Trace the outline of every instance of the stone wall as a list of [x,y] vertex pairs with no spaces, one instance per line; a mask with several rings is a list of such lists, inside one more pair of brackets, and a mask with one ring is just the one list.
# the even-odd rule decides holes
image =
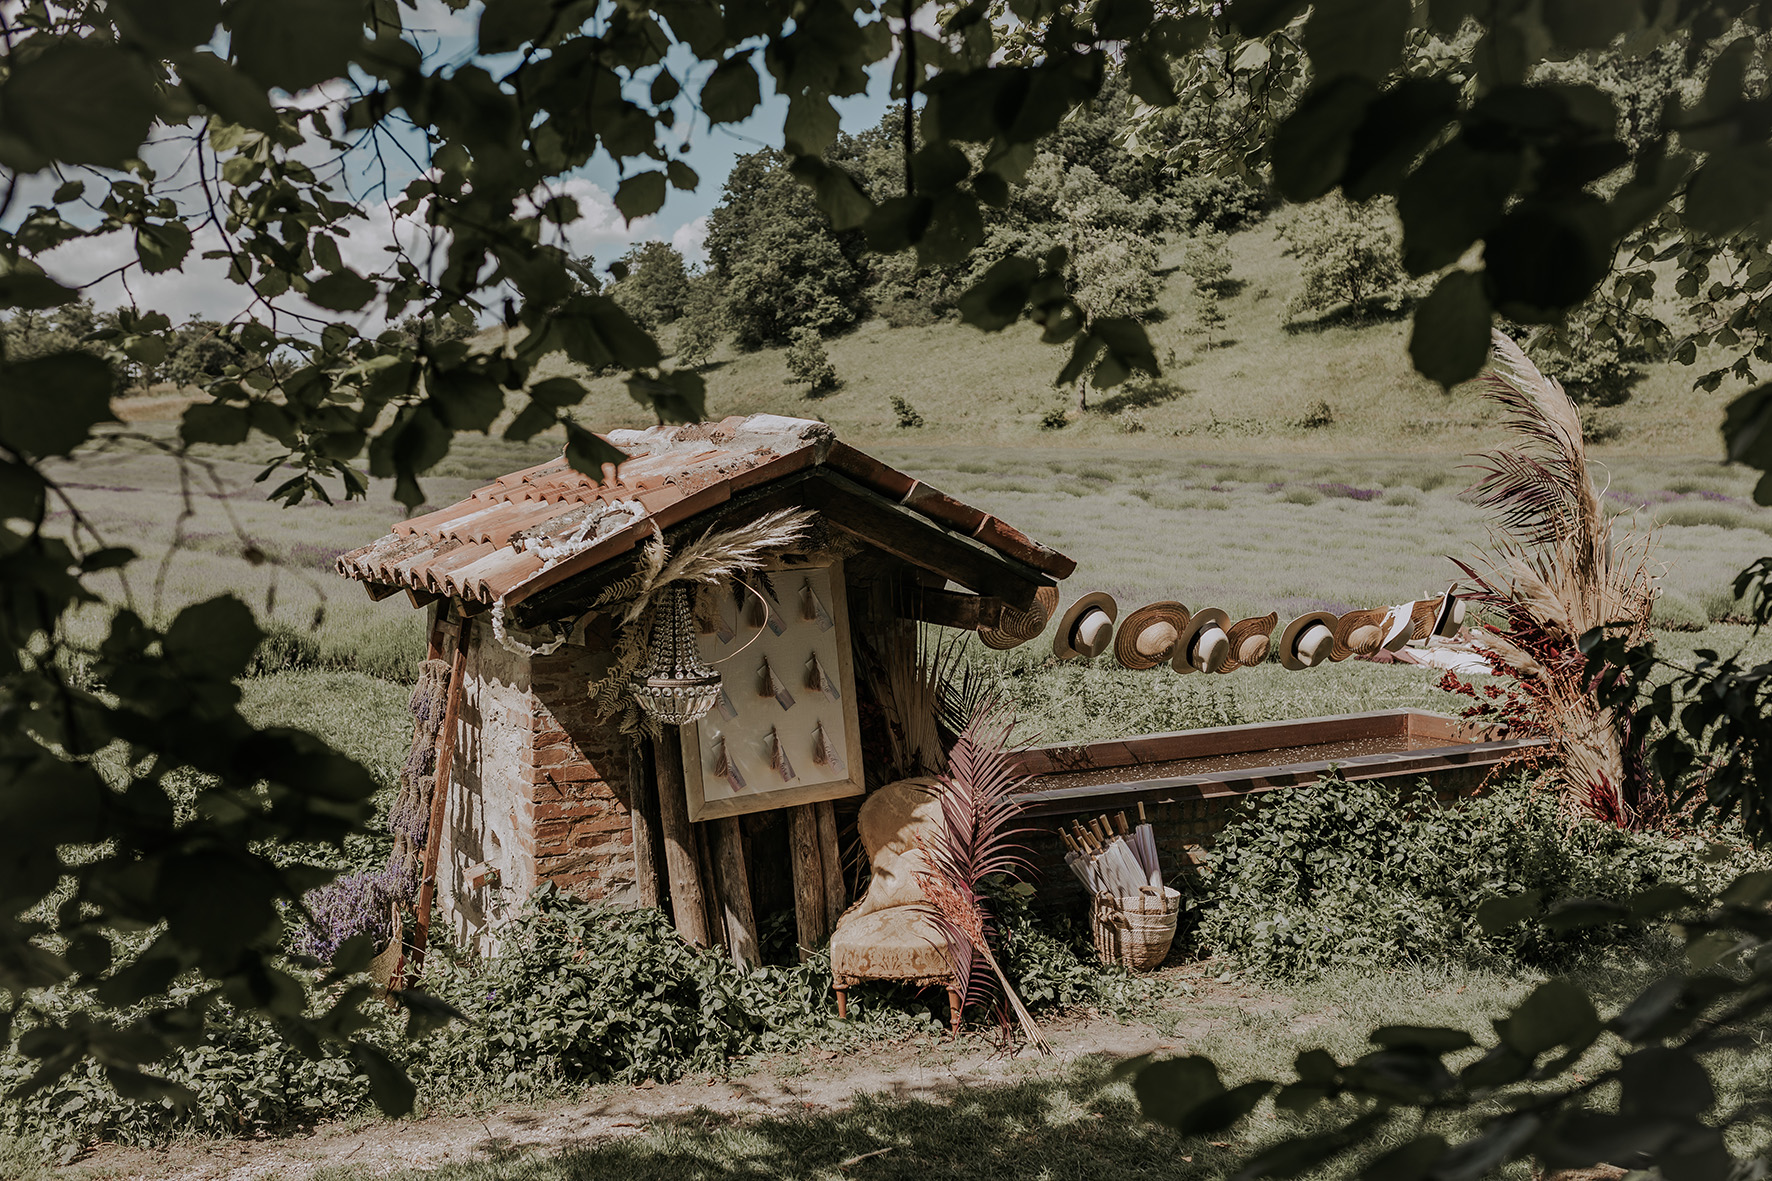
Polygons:
[[438,904],[455,943],[488,954],[495,952],[498,928],[516,916],[531,892],[547,881],[588,900],[631,904],[636,898],[627,797],[628,741],[620,734],[597,724],[590,713],[587,683],[606,664],[593,649],[574,642],[547,656],[529,657],[508,651],[492,637],[488,621],[477,618],[468,649],[445,828],[439,857]]

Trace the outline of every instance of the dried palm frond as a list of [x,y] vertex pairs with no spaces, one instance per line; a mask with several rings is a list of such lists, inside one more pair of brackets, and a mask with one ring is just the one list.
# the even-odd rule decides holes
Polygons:
[[1029,868],[1024,848],[1014,839],[1027,830],[1011,827],[1021,810],[1014,797],[1027,780],[1016,772],[1004,744],[1009,727],[1001,713],[987,703],[962,730],[948,754],[948,771],[937,779],[942,822],[935,834],[922,844],[930,869],[918,881],[948,941],[962,1007],[974,994],[974,962],[981,959],[990,969],[1028,1038],[1037,1049],[1050,1051],[1036,1024],[1001,967],[990,945],[991,924],[982,889],[984,881],[993,875],[1020,876]]
[[1520,446],[1480,455],[1480,477],[1466,495],[1493,515],[1491,537],[1470,564],[1459,562],[1475,589],[1473,600],[1493,606],[1506,623],[1479,631],[1478,639],[1522,686],[1541,731],[1556,739],[1563,764],[1564,797],[1572,808],[1634,823],[1642,792],[1641,760],[1633,756],[1627,715],[1601,706],[1580,647],[1581,636],[1599,627],[1620,632],[1633,644],[1645,634],[1657,588],[1649,535],[1617,535],[1591,479],[1577,411],[1558,383],[1542,375],[1512,340],[1496,331],[1493,362],[1482,383],[1482,394],[1505,411],[1504,422]]

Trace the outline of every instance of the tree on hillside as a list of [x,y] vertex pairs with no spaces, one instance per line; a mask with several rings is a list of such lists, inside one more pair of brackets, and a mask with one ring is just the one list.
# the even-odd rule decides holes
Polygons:
[[1281,232],[1300,265],[1302,287],[1286,308],[1289,316],[1327,312],[1341,306],[1354,316],[1365,316],[1378,309],[1395,310],[1404,296],[1405,282],[1398,231],[1392,211],[1378,200],[1360,205],[1332,195],[1297,212],[1282,223]]
[[168,350],[165,362],[160,371],[160,379],[181,386],[204,386],[228,376],[230,372],[239,373],[252,361],[250,355],[229,333],[225,325],[210,319],[192,319],[178,329]]
[[860,235],[835,232],[810,192],[784,168],[782,154],[768,149],[739,158],[727,180],[722,201],[710,215],[706,243],[711,269],[721,286],[724,319],[739,347],[749,349],[786,342],[793,328],[808,327],[822,332],[846,327],[861,317],[864,271],[857,260],[861,250]]
[[1188,276],[1197,291],[1220,293],[1231,277],[1231,263],[1226,236],[1216,230],[1202,229],[1189,237],[1181,267],[1182,273]]
[[823,338],[814,329],[802,327],[792,331],[785,357],[785,362],[792,381],[807,385],[809,395],[816,395],[835,389],[841,382],[824,346]]
[[[619,367],[663,416],[699,417],[705,388],[695,372],[665,366],[657,339],[573,269],[566,234],[584,212],[561,184],[603,153],[623,175],[613,201],[629,220],[657,214],[669,191],[701,183],[674,150],[691,120],[738,123],[760,108],[766,78],[783,102],[783,169],[741,170],[735,208],[809,201],[825,218],[728,217],[717,268],[756,338],[855,309],[860,251],[916,252],[922,266],[963,268],[987,236],[983,210],[1011,201],[1040,145],[1104,91],[1110,60],[1126,64],[1125,134],[1201,171],[1257,177],[1288,200],[1396,198],[1407,270],[1434,285],[1415,311],[1411,353],[1422,374],[1451,387],[1481,369],[1495,316],[1550,323],[1609,281],[1648,302],[1669,277],[1697,323],[1674,356],[1721,350],[1710,381],[1753,380],[1772,355],[1772,324],[1760,325],[1772,150],[1758,70],[1771,9],[1757,0],[1694,4],[1242,0],[1175,11],[1125,4],[962,8],[933,25],[831,0],[584,6],[504,2],[472,8],[477,43],[447,64],[425,58],[405,5],[377,0],[36,0],[9,9],[0,92],[0,161],[13,205],[0,241],[0,312],[46,312],[78,297],[57,247],[83,239],[126,252],[132,274],[192,271],[213,251],[241,297],[228,322],[256,367],[215,382],[179,423],[186,443],[274,442],[273,498],[363,494],[375,475],[410,507],[460,431],[565,432],[567,460],[588,473],[622,456],[572,417],[585,372]],[[0,732],[0,983],[14,1012],[52,988],[90,1003],[33,1009],[28,1046],[41,1084],[84,1062],[144,1099],[180,1099],[151,1069],[218,999],[266,1015],[306,1050],[349,1055],[387,1110],[410,1108],[413,1092],[386,1050],[354,1035],[369,991],[345,983],[370,949],[345,949],[323,994],[278,945],[279,912],[333,871],[307,851],[341,843],[372,818],[373,779],[311,734],[252,725],[235,684],[264,639],[245,604],[225,594],[164,620],[119,606],[102,641],[71,625],[135,558],[60,512],[59,460],[110,430],[117,377],[101,357],[64,347],[34,358],[0,357],[0,494],[11,539],[0,550],[0,686],[15,722]],[[1754,758],[1769,739],[1761,670],[1716,658],[1642,708],[1687,748],[1656,746],[1664,775],[1687,776],[1764,840],[1772,822]],[[1091,371],[1103,387],[1159,365],[1136,319],[1089,315],[1072,295],[1060,255],[1000,249],[955,302],[964,320],[988,332],[1019,326],[1068,351],[1057,384]],[[1568,1102],[1623,1103],[1633,1151],[1681,1176],[1716,1176],[1721,1143],[1659,1084],[1704,1068],[1663,1041],[1713,1013],[1719,974],[1652,990],[1616,1028],[1649,1056],[1616,1098],[1591,1077]],[[1288,1104],[1348,1093],[1377,1097],[1371,1118],[1252,1166],[1250,1175],[1295,1170],[1371,1136],[1394,1106],[1444,1092],[1446,1031],[1387,1030],[1374,1059],[1347,1065],[1307,1056]],[[876,200],[825,154],[837,136],[836,106],[907,45],[891,97],[919,114],[899,196]],[[1467,1177],[1537,1150],[1569,1108],[1537,1091],[1477,1114],[1482,1130],[1457,1146],[1406,1130],[1387,1175]],[[1688,76],[1666,123],[1625,140],[1604,92],[1541,77],[1547,61],[1673,44]],[[1450,1101],[1526,1079],[1549,1050],[1589,1045],[1600,1029],[1586,998],[1564,986],[1528,1000]],[[1199,1060],[1138,1082],[1177,1125],[1200,1131],[1246,1113],[1266,1088],[1225,1089]],[[1730,457],[1772,471],[1772,385],[1738,397],[1725,424]],[[405,315],[461,315],[520,328],[497,350],[383,332]],[[134,307],[114,339],[124,354],[164,355],[172,324]],[[1700,938],[1709,963],[1728,924],[1754,919],[1764,885],[1746,882]],[[348,260],[339,243],[369,220],[395,229],[391,249]],[[1165,139],[1152,131],[1168,112],[1223,111]],[[420,996],[396,996],[421,1029],[443,1012]],[[573,375],[530,380],[557,353]],[[1649,667],[1642,653],[1615,652],[1613,667]]]
[[612,285],[611,293],[619,305],[643,325],[652,328],[675,322],[684,312],[689,298],[690,280],[682,254],[671,244],[656,239],[632,247],[618,262],[618,266],[625,269],[625,274]]

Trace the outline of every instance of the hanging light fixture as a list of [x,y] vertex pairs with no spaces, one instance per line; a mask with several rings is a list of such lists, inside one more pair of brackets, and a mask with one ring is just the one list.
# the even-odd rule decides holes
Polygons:
[[688,586],[675,582],[664,588],[654,618],[644,665],[630,679],[630,687],[640,707],[661,723],[681,726],[698,720],[712,710],[720,695],[722,677],[701,659]]

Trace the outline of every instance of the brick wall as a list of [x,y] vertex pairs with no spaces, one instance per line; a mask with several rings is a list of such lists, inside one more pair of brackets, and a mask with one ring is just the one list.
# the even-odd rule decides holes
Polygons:
[[[628,739],[591,717],[587,683],[606,663],[594,648],[574,642],[547,656],[525,657],[496,643],[484,618],[477,620],[469,646],[445,829],[439,857],[438,904],[455,942],[488,955],[496,950],[497,928],[515,916],[534,889],[546,880],[589,900],[632,904],[636,899],[627,793]],[[475,885],[481,869],[496,871]]]

